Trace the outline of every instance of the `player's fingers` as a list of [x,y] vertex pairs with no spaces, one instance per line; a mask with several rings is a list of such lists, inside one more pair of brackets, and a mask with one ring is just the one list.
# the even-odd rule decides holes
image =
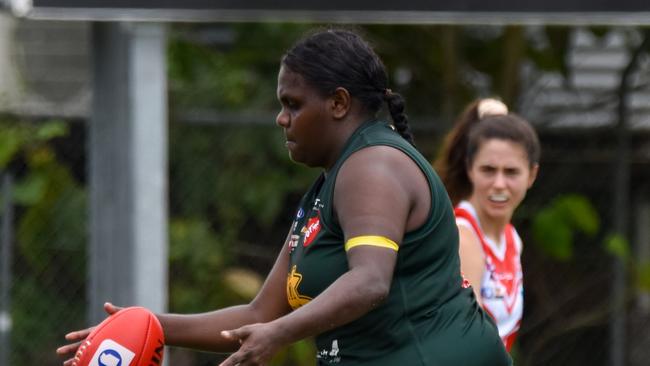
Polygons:
[[104,310],[110,315],[111,315],[123,309],[123,307],[116,306],[109,302],[105,302],[107,303],[104,303]]
[[246,338],[249,334],[250,333],[247,327],[245,327],[247,326],[232,330],[226,330],[221,332],[221,335],[225,338],[231,340],[238,340],[242,344],[242,340]]
[[65,335],[65,339],[69,341],[81,340],[85,339],[88,335],[92,331],[94,327],[92,327],[85,329],[71,332]]
[[221,336],[229,340],[233,340],[237,338],[234,336],[234,332],[231,330],[225,330],[220,332]]
[[65,335],[65,339],[70,341],[81,340],[85,339],[90,333],[94,328],[95,327],[91,327],[85,329],[71,332]]
[[76,357],[72,357],[74,358],[70,358],[65,361],[64,360],[63,366],[72,366],[76,365],[76,361],[77,362],[80,360]]
[[59,355],[64,355],[70,353],[75,352],[80,345],[81,341],[62,346],[58,348],[57,347],[56,353]]
[[244,357],[240,356],[239,352],[233,354],[221,363],[220,362],[219,366],[242,366],[244,361]]
[[75,365],[76,360],[78,363],[78,359],[74,358],[71,358],[67,360],[63,363],[63,366],[71,366]]

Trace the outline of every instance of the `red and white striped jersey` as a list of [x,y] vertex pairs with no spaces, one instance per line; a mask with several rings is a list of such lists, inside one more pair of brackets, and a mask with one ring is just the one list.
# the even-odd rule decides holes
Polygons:
[[485,269],[481,283],[480,292],[484,309],[494,318],[500,335],[509,352],[518,332],[523,313],[523,274],[521,263],[522,242],[514,227],[509,223],[500,237],[500,243],[496,243],[492,240],[484,236],[476,211],[468,201],[462,201],[455,209],[457,225],[468,227],[477,235],[485,255]]

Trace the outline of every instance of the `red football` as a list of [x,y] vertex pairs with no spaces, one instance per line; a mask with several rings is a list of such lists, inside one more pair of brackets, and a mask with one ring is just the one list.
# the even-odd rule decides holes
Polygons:
[[121,310],[108,317],[95,328],[82,343],[75,354],[73,366],[139,366],[162,365],[164,339],[162,328],[156,316],[147,309],[140,307],[129,307]]

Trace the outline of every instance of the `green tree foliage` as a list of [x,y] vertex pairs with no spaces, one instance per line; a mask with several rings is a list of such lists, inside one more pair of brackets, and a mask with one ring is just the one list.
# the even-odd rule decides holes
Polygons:
[[646,292],[650,292],[650,262],[640,262],[637,268],[637,274],[636,276],[637,280],[637,284],[640,289]]
[[170,36],[168,62],[172,108],[176,109],[189,108],[217,108],[221,110],[274,110],[278,104],[275,100],[276,78],[281,56],[290,46],[310,26],[303,24],[288,24],[280,23],[262,24],[248,23],[250,24],[204,25],[178,25]]
[[592,239],[599,235],[602,239],[601,249],[610,255],[618,258],[628,265],[629,269],[636,275],[638,284],[643,287],[648,283],[647,264],[634,262],[629,242],[625,236],[619,233],[611,233],[606,235],[602,232],[600,215],[587,196],[577,194],[561,194],[552,200],[538,211],[533,218],[533,233],[536,244],[548,255],[556,260],[565,261],[575,260],[574,254],[576,243],[575,234],[583,234]]
[[625,262],[630,260],[630,256],[631,254],[628,242],[624,236],[620,234],[611,234],[606,237],[604,241],[604,247],[607,252]]
[[441,131],[446,130],[463,107],[470,101],[481,96],[498,96],[514,109],[519,105],[521,95],[530,80],[523,80],[521,71],[524,65],[532,72],[528,77],[533,78],[541,72],[553,71],[567,76],[566,57],[571,29],[564,27],[548,27],[528,28],[521,26],[501,26],[407,25],[374,25],[363,28],[371,39],[391,72],[391,82],[395,89],[406,96],[410,113],[415,116],[435,116],[443,124]]
[[[593,344],[588,337],[597,337],[607,325],[611,316],[612,299],[603,295],[603,290],[611,286],[611,257],[617,257],[625,266],[631,286],[623,302],[630,303],[636,291],[646,292],[650,290],[650,266],[647,262],[639,261],[634,257],[628,240],[620,233],[608,233],[601,220],[601,215],[589,198],[581,194],[560,194],[539,209],[532,219],[532,230],[535,248],[525,250],[544,253],[546,258],[538,258],[523,270],[527,275],[527,294],[529,304],[533,304],[533,311],[525,312],[525,319],[521,334],[525,344],[525,352],[517,352],[519,364],[540,364],[543,359],[572,359],[585,360],[584,355],[578,356],[573,348],[583,349],[585,343]],[[566,342],[566,348],[554,345],[559,340]]]
[[554,199],[545,207],[538,211],[534,218],[533,225],[533,231],[535,242],[549,255],[556,259],[565,261],[573,258],[574,246],[574,233],[579,232],[592,237],[597,234],[600,226],[600,220],[597,211],[586,197],[575,194],[566,194],[558,196]]
[[83,321],[84,308],[83,293],[79,293],[85,283],[85,247],[87,240],[86,229],[86,193],[72,177],[68,168],[57,159],[50,141],[67,136],[67,125],[60,121],[33,123],[6,119],[0,123],[0,168],[15,175],[14,184],[11,197],[2,197],[3,200],[10,200],[19,214],[15,236],[16,248],[13,272],[17,274],[12,285],[12,300],[11,316],[13,320],[12,345],[12,364],[51,364],[58,362],[52,350],[59,344],[62,329],[72,329],[80,326]]

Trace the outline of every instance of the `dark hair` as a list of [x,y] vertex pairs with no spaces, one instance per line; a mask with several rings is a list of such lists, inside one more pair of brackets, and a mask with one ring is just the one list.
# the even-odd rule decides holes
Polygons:
[[539,163],[541,151],[540,143],[537,134],[529,122],[513,113],[501,115],[491,115],[480,119],[478,113],[479,99],[467,106],[456,121],[455,126],[446,137],[441,151],[434,165],[446,188],[454,206],[471,195],[472,189],[472,184],[467,174],[467,169],[472,163],[481,143],[490,139],[498,139],[511,141],[519,144],[525,149],[529,163],[531,167]]
[[282,58],[282,64],[291,71],[301,75],[307,82],[324,96],[331,96],[338,87],[344,87],[351,96],[359,100],[367,111],[372,114],[376,114],[382,107],[382,103],[386,102],[395,128],[406,140],[413,144],[413,135],[409,126],[407,117],[404,113],[404,101],[400,94],[392,92],[388,87],[388,78],[384,64],[368,43],[357,34],[348,30],[328,29],[312,33],[295,44]]

